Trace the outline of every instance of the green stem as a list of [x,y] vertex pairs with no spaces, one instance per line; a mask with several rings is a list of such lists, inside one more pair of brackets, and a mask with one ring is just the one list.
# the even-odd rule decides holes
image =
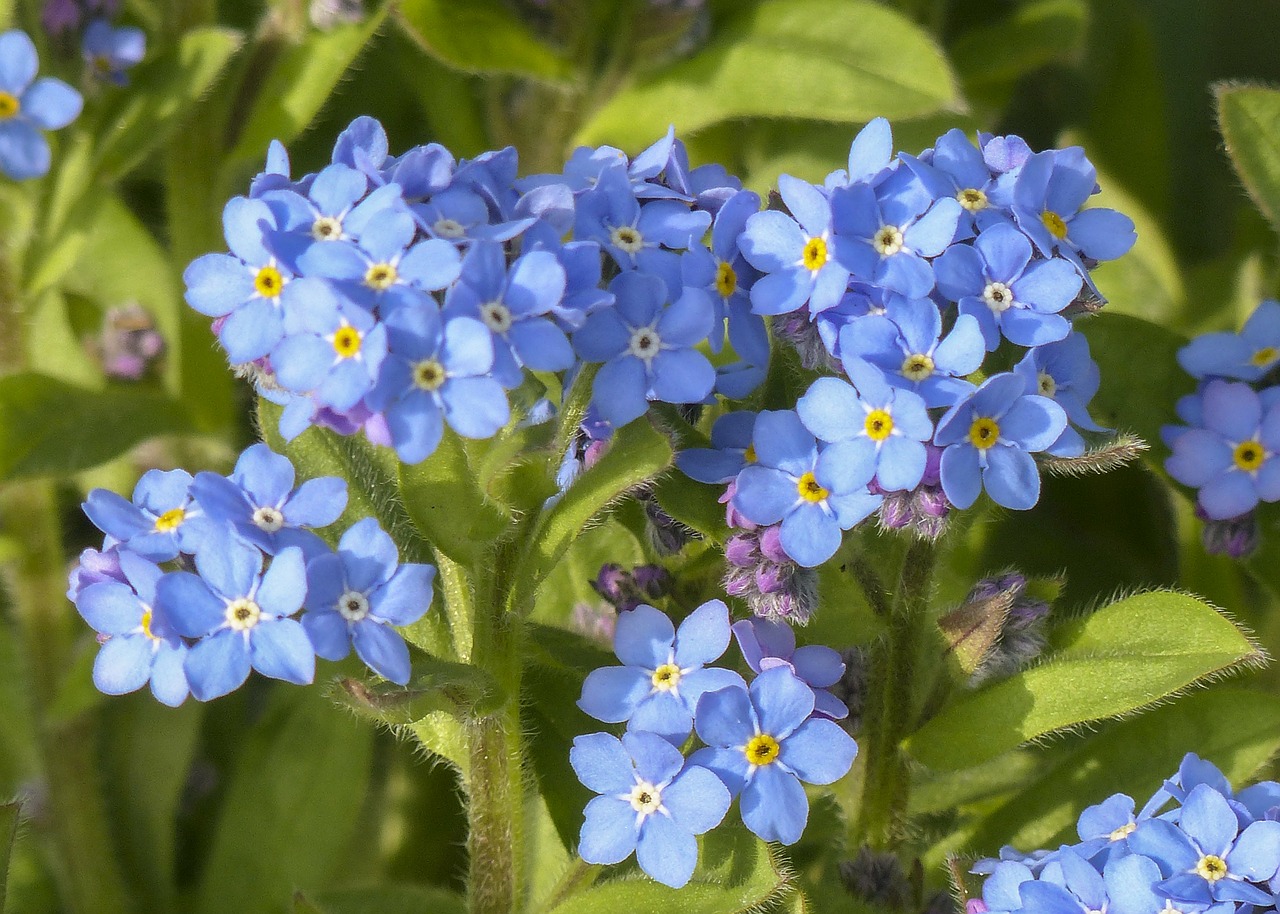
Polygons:
[[919,660],[928,637],[928,599],[936,553],[934,542],[920,539],[911,541],[903,556],[898,589],[889,619],[889,634],[874,653],[869,681],[877,691],[867,720],[866,771],[861,805],[854,831],[855,845],[865,843],[877,848],[891,848],[900,836],[909,793],[909,774],[901,743],[915,729],[920,677]]

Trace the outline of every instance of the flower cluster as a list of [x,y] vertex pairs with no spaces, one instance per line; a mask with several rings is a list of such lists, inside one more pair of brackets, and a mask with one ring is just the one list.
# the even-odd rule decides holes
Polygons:
[[131,501],[104,489],[93,490],[84,505],[85,513],[106,536],[102,550],[86,550],[71,574],[68,596],[103,642],[92,671],[95,685],[106,694],[124,694],[149,683],[158,700],[176,707],[190,693],[203,702],[242,686],[251,671],[304,685],[314,680],[316,656],[337,661],[354,651],[376,673],[400,685],[408,682],[411,668],[407,646],[394,628],[415,622],[430,606],[435,568],[424,564],[399,564],[396,545],[372,517],[349,527],[333,551],[313,530],[334,523],[346,508],[346,482],[333,476],[310,479],[295,487],[295,471],[290,461],[258,443],[242,453],[232,475],[151,470],[140,479]]
[[[1033,453],[1073,458],[1086,450],[1080,431],[1101,432],[1085,408],[1098,386],[1098,371],[1070,317],[1095,310],[1103,303],[1089,276],[1096,263],[1123,255],[1135,242],[1132,220],[1110,209],[1084,207],[1097,188],[1095,170],[1078,147],[1034,153],[1018,138],[981,135],[976,145],[955,129],[918,157],[893,153],[889,124],[877,118],[853,140],[848,166],[818,186],[783,174],[778,185],[783,209],[748,214],[733,245],[721,248],[722,263],[742,265],[734,274],[751,314],[772,316],[775,335],[796,347],[805,365],[838,373],[817,379],[791,410],[726,414],[712,430],[712,449],[685,451],[678,465],[702,483],[728,483],[729,523],[749,533],[778,525],[781,550],[798,566],[813,567],[834,555],[845,531],[878,511],[881,524],[937,537],[950,508],[969,508],[984,490],[998,505],[1028,509],[1039,500],[1039,476]],[[1013,371],[992,373],[984,358],[998,350],[1004,365],[1011,349],[1024,352]]]
[[1280,361],[1280,302],[1265,299],[1237,333],[1224,332],[1201,334],[1178,352],[1179,365],[1199,382],[1197,391],[1178,400],[1176,414],[1186,424],[1163,427],[1162,437],[1173,453],[1165,461],[1166,470],[1177,481],[1197,489],[1197,511],[1208,523],[1205,544],[1238,557],[1252,550],[1257,538],[1253,514],[1259,502],[1280,501],[1280,424],[1280,384],[1276,384],[1276,368]]
[[0,33],[0,121],[0,172],[15,181],[41,177],[50,170],[51,149],[42,131],[58,130],[70,124],[81,112],[83,101],[81,94],[61,80],[51,77],[37,78],[39,62],[35,46],[28,34],[18,29]]
[[968,902],[969,914],[996,912],[1043,914],[1085,911],[1111,911],[1120,914],[1158,914],[1170,911],[1223,914],[1275,907],[1280,859],[1280,784],[1266,781],[1236,793],[1217,767],[1189,753],[1178,770],[1136,814],[1134,799],[1119,793],[1084,811],[1078,820],[1079,843],[1025,856],[1006,846],[999,858],[979,861],[973,871],[987,876],[980,898]]
[[[835,721],[848,711],[828,690],[844,675],[844,665],[836,651],[815,644],[798,648],[788,625],[748,619],[731,626],[725,603],[713,599],[694,610],[676,629],[666,615],[645,604],[619,615],[613,649],[623,665],[595,670],[585,680],[579,706],[597,720],[628,725],[621,740],[602,732],[575,739],[570,761],[581,782],[599,795],[588,804],[578,851],[585,861],[618,864],[635,850],[640,867],[653,878],[677,888],[688,882],[697,862],[696,836],[718,825],[737,796],[745,825],[762,839],[790,844],[799,840],[808,819],[808,802],[801,783],[830,784],[848,772],[858,748],[853,740]],[[749,686],[735,671],[712,666],[727,650],[732,632],[754,677]],[[686,759],[680,749],[692,732],[705,744]]]

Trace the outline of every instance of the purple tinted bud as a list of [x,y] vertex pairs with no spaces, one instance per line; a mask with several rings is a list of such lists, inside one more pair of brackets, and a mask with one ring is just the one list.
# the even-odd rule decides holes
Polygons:
[[940,466],[942,454],[945,449],[926,442],[926,464],[921,483],[925,487],[935,487],[940,485]]
[[817,324],[813,322],[807,304],[798,310],[790,313],[774,316],[770,322],[775,338],[784,341],[795,349],[804,368],[812,370],[823,370],[831,372],[841,371],[841,365],[829,352],[820,334]]
[[593,440],[585,448],[583,454],[583,465],[586,470],[592,467],[607,452],[610,442],[607,440]]
[[1015,573],[1010,573],[982,579],[971,588],[965,602],[973,602],[984,599],[990,599],[1002,594],[1011,593],[1011,598],[1015,599],[1025,590],[1027,583],[1025,576]]
[[772,563],[783,565],[789,565],[793,563],[781,544],[781,526],[775,524],[764,529],[761,533],[759,542],[761,554]]
[[914,515],[912,504],[914,493],[891,493],[886,496],[879,509],[878,518],[879,524],[886,529],[900,529],[906,527],[912,522]]
[[617,615],[610,606],[596,606],[586,603],[578,603],[574,607],[570,620],[571,628],[606,646],[612,646],[614,633],[616,627]]
[[915,521],[915,530],[918,535],[926,539],[937,540],[947,531],[947,519],[943,517],[918,516]]
[[737,568],[752,568],[759,562],[758,538],[750,534],[733,534],[725,543],[724,552],[725,558],[728,564]]
[[661,566],[652,564],[636,566],[631,572],[632,582],[646,601],[655,600],[665,595],[669,590],[671,583],[671,577],[667,570]]
[[1252,510],[1236,517],[1224,520],[1215,520],[1208,518],[1197,503],[1196,515],[1205,521],[1202,537],[1205,550],[1210,554],[1224,554],[1234,559],[1241,559],[1251,554],[1257,547],[1259,540],[1259,533],[1256,513]]
[[739,513],[733,504],[733,498],[736,491],[736,481],[731,481],[726,487],[725,491],[718,499],[719,503],[726,505],[726,523],[729,527],[752,532],[756,529],[756,525]]
[[641,499],[646,519],[646,532],[655,551],[660,555],[668,556],[678,554],[690,540],[697,537],[696,532],[671,516],[662,509],[655,498],[650,495],[642,495]]
[[773,594],[781,592],[788,585],[791,574],[786,566],[767,563],[757,567],[754,572],[754,581],[761,594]]
[[828,689],[835,697],[846,705],[850,714],[844,722],[851,732],[856,732],[860,727],[862,715],[865,707],[867,691],[867,669],[868,665],[866,652],[862,648],[852,647],[840,652],[845,668],[842,678]]
[[601,567],[595,580],[591,582],[591,586],[606,600],[616,606],[626,601],[629,597],[632,587],[632,578],[618,563],[608,563]]
[[928,486],[917,490],[915,503],[917,516],[939,519],[945,518],[949,514],[951,506],[944,493],[940,487]]
[[46,32],[52,37],[56,38],[69,31],[79,26],[83,15],[79,5],[75,0],[47,0],[41,12],[41,23]]
[[812,569],[798,567],[788,576],[785,588],[775,593],[765,593],[745,594],[747,603],[754,614],[763,618],[795,624],[807,624],[817,606],[818,589],[816,572]]
[[724,580],[724,589],[729,596],[744,597],[754,591],[754,576],[749,569],[732,568],[728,572]]
[[103,327],[96,345],[106,376],[126,380],[140,380],[151,366],[163,353],[165,348],[164,338],[155,328],[154,320],[145,309],[136,305],[110,309],[105,315]]
[[107,581],[114,581],[122,583],[128,583],[120,565],[118,549],[114,548],[103,551],[85,549],[81,554],[78,562],[69,573],[68,599],[75,603],[81,590],[92,584]]
[[855,897],[874,907],[900,911],[911,910],[915,892],[897,856],[891,852],[875,851],[864,845],[854,859],[841,862],[838,866],[838,873],[846,889]]
[[985,902],[980,898],[971,898],[966,901],[965,906],[965,914],[986,914],[988,908]]

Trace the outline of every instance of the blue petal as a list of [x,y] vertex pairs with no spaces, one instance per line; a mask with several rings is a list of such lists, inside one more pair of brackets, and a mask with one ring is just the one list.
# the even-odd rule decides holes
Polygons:
[[723,601],[717,599],[706,602],[693,611],[681,624],[675,638],[675,663],[682,668],[707,665],[720,657],[728,647],[731,635],[728,608]]
[[266,676],[300,684],[308,684],[313,681],[315,670],[315,652],[302,624],[288,617],[259,623],[251,630],[250,647],[252,666]]
[[47,142],[41,133],[24,120],[14,119],[0,124],[0,170],[13,180],[27,180],[41,177],[49,171],[51,160],[51,153]]
[[335,611],[310,611],[303,614],[301,621],[316,654],[324,659],[335,661],[344,659],[351,652],[351,632],[347,622]]
[[700,738],[710,746],[740,750],[757,732],[756,716],[747,690],[739,687],[732,687],[704,693],[699,699],[695,716],[695,728]]
[[789,410],[761,412],[757,418],[753,434],[753,439],[759,467],[777,468],[797,477],[813,469],[816,456],[816,442],[813,435],[805,428],[797,414]]
[[197,643],[188,650],[184,669],[193,695],[200,701],[207,701],[229,693],[244,683],[250,671],[249,647],[243,634],[226,629]]
[[743,789],[740,802],[743,821],[752,832],[766,841],[778,841],[789,846],[799,840],[807,823],[808,802],[799,780],[776,763],[758,767]]
[[977,449],[967,444],[958,444],[947,447],[942,454],[940,466],[941,484],[949,503],[962,510],[972,506],[982,489],[982,477]]
[[430,607],[433,597],[432,587],[436,570],[434,565],[411,563],[399,566],[388,582],[373,593],[370,599],[372,614],[397,626],[409,625],[421,618]]
[[782,743],[778,760],[792,770],[800,779],[809,783],[823,785],[832,783],[847,774],[857,753],[857,744],[840,726],[831,721],[817,718],[809,718]]
[[481,439],[491,437],[510,420],[510,408],[504,389],[495,379],[487,377],[455,378],[448,382],[444,390],[445,402],[445,418],[452,429],[465,438]]
[[799,260],[806,238],[796,221],[783,213],[775,211],[765,211],[752,215],[747,221],[745,231],[739,239],[739,244],[744,256],[753,266],[765,272],[775,272],[789,268]]
[[720,779],[708,769],[693,765],[686,765],[685,769],[662,791],[662,803],[670,812],[672,818],[684,829],[695,834],[701,834],[717,826],[723,819],[731,803],[730,793]]
[[185,646],[173,648],[164,645],[154,656],[151,675],[151,689],[154,696],[166,706],[176,707],[182,704],[190,692],[184,668],[185,661],[188,650]]
[[144,611],[137,594],[128,585],[114,581],[101,581],[90,585],[81,590],[76,600],[76,606],[82,616],[95,631],[109,635],[123,635],[138,628]]
[[647,380],[643,364],[635,357],[625,356],[606,363],[599,369],[593,382],[593,401],[603,418],[616,427],[620,427],[643,415],[649,409],[646,397]]
[[650,732],[636,731],[623,734],[622,743],[629,756],[627,768],[633,767],[637,776],[641,779],[654,784],[666,783],[676,776],[684,765],[684,759],[679,749],[666,740],[661,738]]
[[814,702],[813,691],[786,666],[779,666],[764,671],[757,676],[750,688],[752,703],[758,712],[761,731],[771,735],[781,741],[789,737],[812,713]]
[[999,421],[1000,439],[1018,442],[1020,447],[1030,452],[1041,451],[1053,444],[1068,424],[1066,414],[1058,404],[1047,398],[1036,395],[1029,395],[1017,399]]
[[1229,874],[1255,882],[1266,882],[1274,876],[1280,863],[1280,821],[1259,821],[1251,824],[1241,832],[1226,860]]
[[320,477],[304,481],[288,499],[283,508],[288,524],[315,527],[324,527],[335,522],[345,509],[347,502],[347,488],[345,480],[338,477]]
[[607,733],[594,733],[575,736],[569,755],[570,764],[581,783],[593,792],[600,794],[624,794],[630,791],[635,782],[633,761],[617,737]]
[[694,349],[663,349],[654,359],[652,365],[653,376],[652,391],[655,399],[670,403],[697,403],[706,398],[714,386],[716,377],[714,368],[702,353]]
[[1081,211],[1070,221],[1070,240],[1076,244],[1084,255],[1094,260],[1105,261],[1117,259],[1129,251],[1137,240],[1133,221],[1127,215],[1105,208],[1097,208]]
[[38,69],[38,60],[36,48],[30,37],[22,30],[15,29],[0,33],[0,90],[19,97],[35,77]]
[[83,106],[83,99],[80,93],[64,82],[58,79],[46,77],[38,80],[27,91],[21,99],[23,115],[45,130],[56,130],[67,126],[79,116]]
[[353,625],[352,640],[356,653],[367,666],[387,680],[402,685],[407,685],[411,674],[409,651],[403,639],[391,626],[367,618]]
[[628,721],[628,732],[646,732],[659,736],[674,746],[684,744],[694,726],[690,708],[672,692],[658,691],[641,700]]
[[652,692],[651,676],[643,670],[633,667],[605,667],[591,672],[584,681],[582,694],[577,704],[588,715],[598,720],[611,723],[621,722],[630,718],[639,703]]
[[824,377],[816,380],[798,400],[795,409],[805,427],[820,440],[830,442],[842,441],[855,436],[859,431],[860,418],[864,415],[857,392],[845,381],[831,377]]
[[996,503],[1015,510],[1027,510],[1034,506],[1038,500],[1040,491],[1040,480],[1034,460],[1029,454],[1017,448],[998,445],[989,450],[987,455],[988,465],[983,471],[982,480],[987,492]]
[[585,818],[580,834],[578,853],[585,862],[599,864],[615,864],[625,859],[636,849],[637,835],[635,823],[635,812],[629,803],[613,796],[598,796],[589,802],[584,810]]
[[675,630],[668,616],[655,608],[644,604],[619,614],[614,637],[614,652],[624,664],[652,670],[669,661],[676,635]]
[[152,647],[150,639],[142,634],[111,637],[101,648],[95,659],[92,676],[95,687],[104,694],[119,695],[135,691],[147,682],[151,676]]
[[836,520],[825,513],[818,505],[805,503],[800,505],[783,519],[781,527],[781,544],[786,553],[798,564],[804,567],[816,567],[834,555],[842,540],[841,530]]
[[382,528],[376,518],[366,517],[356,523],[343,534],[338,546],[338,552],[345,568],[347,585],[362,593],[367,593],[375,587],[388,581],[394,573],[398,563],[398,550],[393,540]]
[[662,884],[678,889],[687,884],[695,868],[697,860],[697,842],[691,833],[678,825],[669,817],[657,812],[647,817],[641,825],[636,851],[638,864],[645,873]]

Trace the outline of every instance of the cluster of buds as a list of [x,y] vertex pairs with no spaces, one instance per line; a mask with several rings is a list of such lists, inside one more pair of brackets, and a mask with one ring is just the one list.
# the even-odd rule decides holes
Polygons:
[[803,624],[808,621],[817,605],[818,585],[816,571],[802,567],[789,558],[781,546],[779,526],[757,527],[731,535],[725,544],[726,572],[724,587],[728,594],[742,598],[756,616],[771,620]]

